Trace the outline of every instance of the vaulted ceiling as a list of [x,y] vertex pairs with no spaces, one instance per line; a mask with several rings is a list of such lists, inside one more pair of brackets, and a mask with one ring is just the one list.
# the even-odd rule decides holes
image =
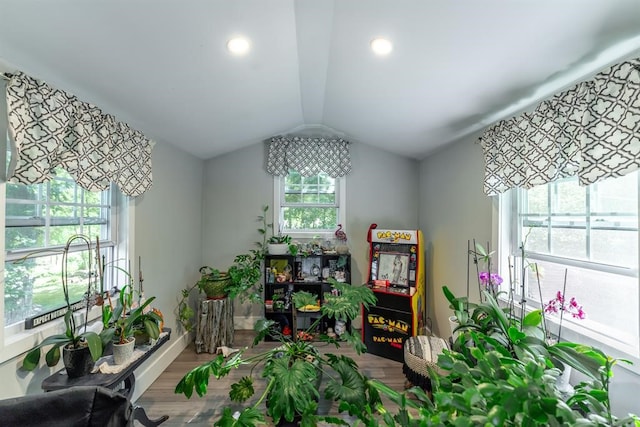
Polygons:
[[[334,133],[352,140],[418,159],[451,142],[477,132],[493,122],[519,112],[620,60],[640,55],[640,1],[636,0],[299,0],[58,0],[54,1],[0,0],[0,72],[22,71],[96,105],[155,140],[172,144],[203,159],[210,158],[284,133]],[[228,39],[241,35],[250,40],[249,53],[235,57],[225,49]],[[394,47],[388,56],[376,56],[368,46],[375,37],[386,37]]]

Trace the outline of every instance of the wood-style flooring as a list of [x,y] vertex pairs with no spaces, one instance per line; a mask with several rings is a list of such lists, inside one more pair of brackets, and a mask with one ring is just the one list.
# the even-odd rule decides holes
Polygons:
[[[140,397],[136,403],[144,408],[148,416],[153,419],[167,414],[169,418],[160,427],[193,426],[212,426],[215,421],[219,419],[223,407],[230,406],[228,392],[231,384],[249,373],[250,366],[242,366],[220,381],[211,376],[207,394],[201,398],[195,393],[189,400],[182,394],[175,394],[174,389],[181,378],[192,368],[210,360],[214,355],[207,353],[196,353],[194,345],[190,345],[179,356]],[[333,347],[322,347],[323,351],[335,354],[345,354],[354,359],[358,364],[362,372],[369,377],[381,380],[389,386],[399,391],[404,390],[405,377],[402,371],[402,363],[371,354],[358,355],[347,346],[340,349]],[[254,336],[253,331],[238,330],[235,334],[233,347],[238,349],[250,345]],[[338,415],[336,403],[321,399],[319,413]],[[247,350],[247,355],[260,352],[269,346],[274,347],[278,344],[274,342],[262,342],[256,348]],[[264,384],[255,384],[257,395],[263,390]],[[344,415],[344,420],[349,420],[348,416]]]

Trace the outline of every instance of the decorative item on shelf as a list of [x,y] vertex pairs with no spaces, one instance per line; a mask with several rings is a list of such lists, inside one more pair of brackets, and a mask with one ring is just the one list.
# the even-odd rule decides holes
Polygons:
[[339,254],[349,254],[349,249],[347,245],[347,237],[346,233],[342,229],[342,224],[338,224],[338,228],[334,233],[336,237],[337,242],[335,248],[336,252]]

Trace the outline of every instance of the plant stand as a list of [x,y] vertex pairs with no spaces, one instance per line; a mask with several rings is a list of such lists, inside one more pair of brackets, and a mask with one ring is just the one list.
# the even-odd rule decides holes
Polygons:
[[195,345],[197,353],[207,352],[212,354],[217,352],[217,348],[223,346],[232,347],[234,335],[233,310],[233,302],[227,298],[223,299],[211,300],[205,299],[200,301],[198,311],[198,316]]

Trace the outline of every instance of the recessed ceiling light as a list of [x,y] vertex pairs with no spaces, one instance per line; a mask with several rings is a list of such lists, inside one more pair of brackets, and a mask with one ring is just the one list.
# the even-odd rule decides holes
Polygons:
[[237,38],[230,39],[227,43],[227,49],[233,54],[237,55],[241,55],[245,54],[249,51],[250,45],[249,41],[245,38],[241,37],[235,37]]
[[386,39],[382,38],[376,38],[371,41],[370,45],[375,54],[380,55],[388,55],[392,51],[393,47],[390,41]]

